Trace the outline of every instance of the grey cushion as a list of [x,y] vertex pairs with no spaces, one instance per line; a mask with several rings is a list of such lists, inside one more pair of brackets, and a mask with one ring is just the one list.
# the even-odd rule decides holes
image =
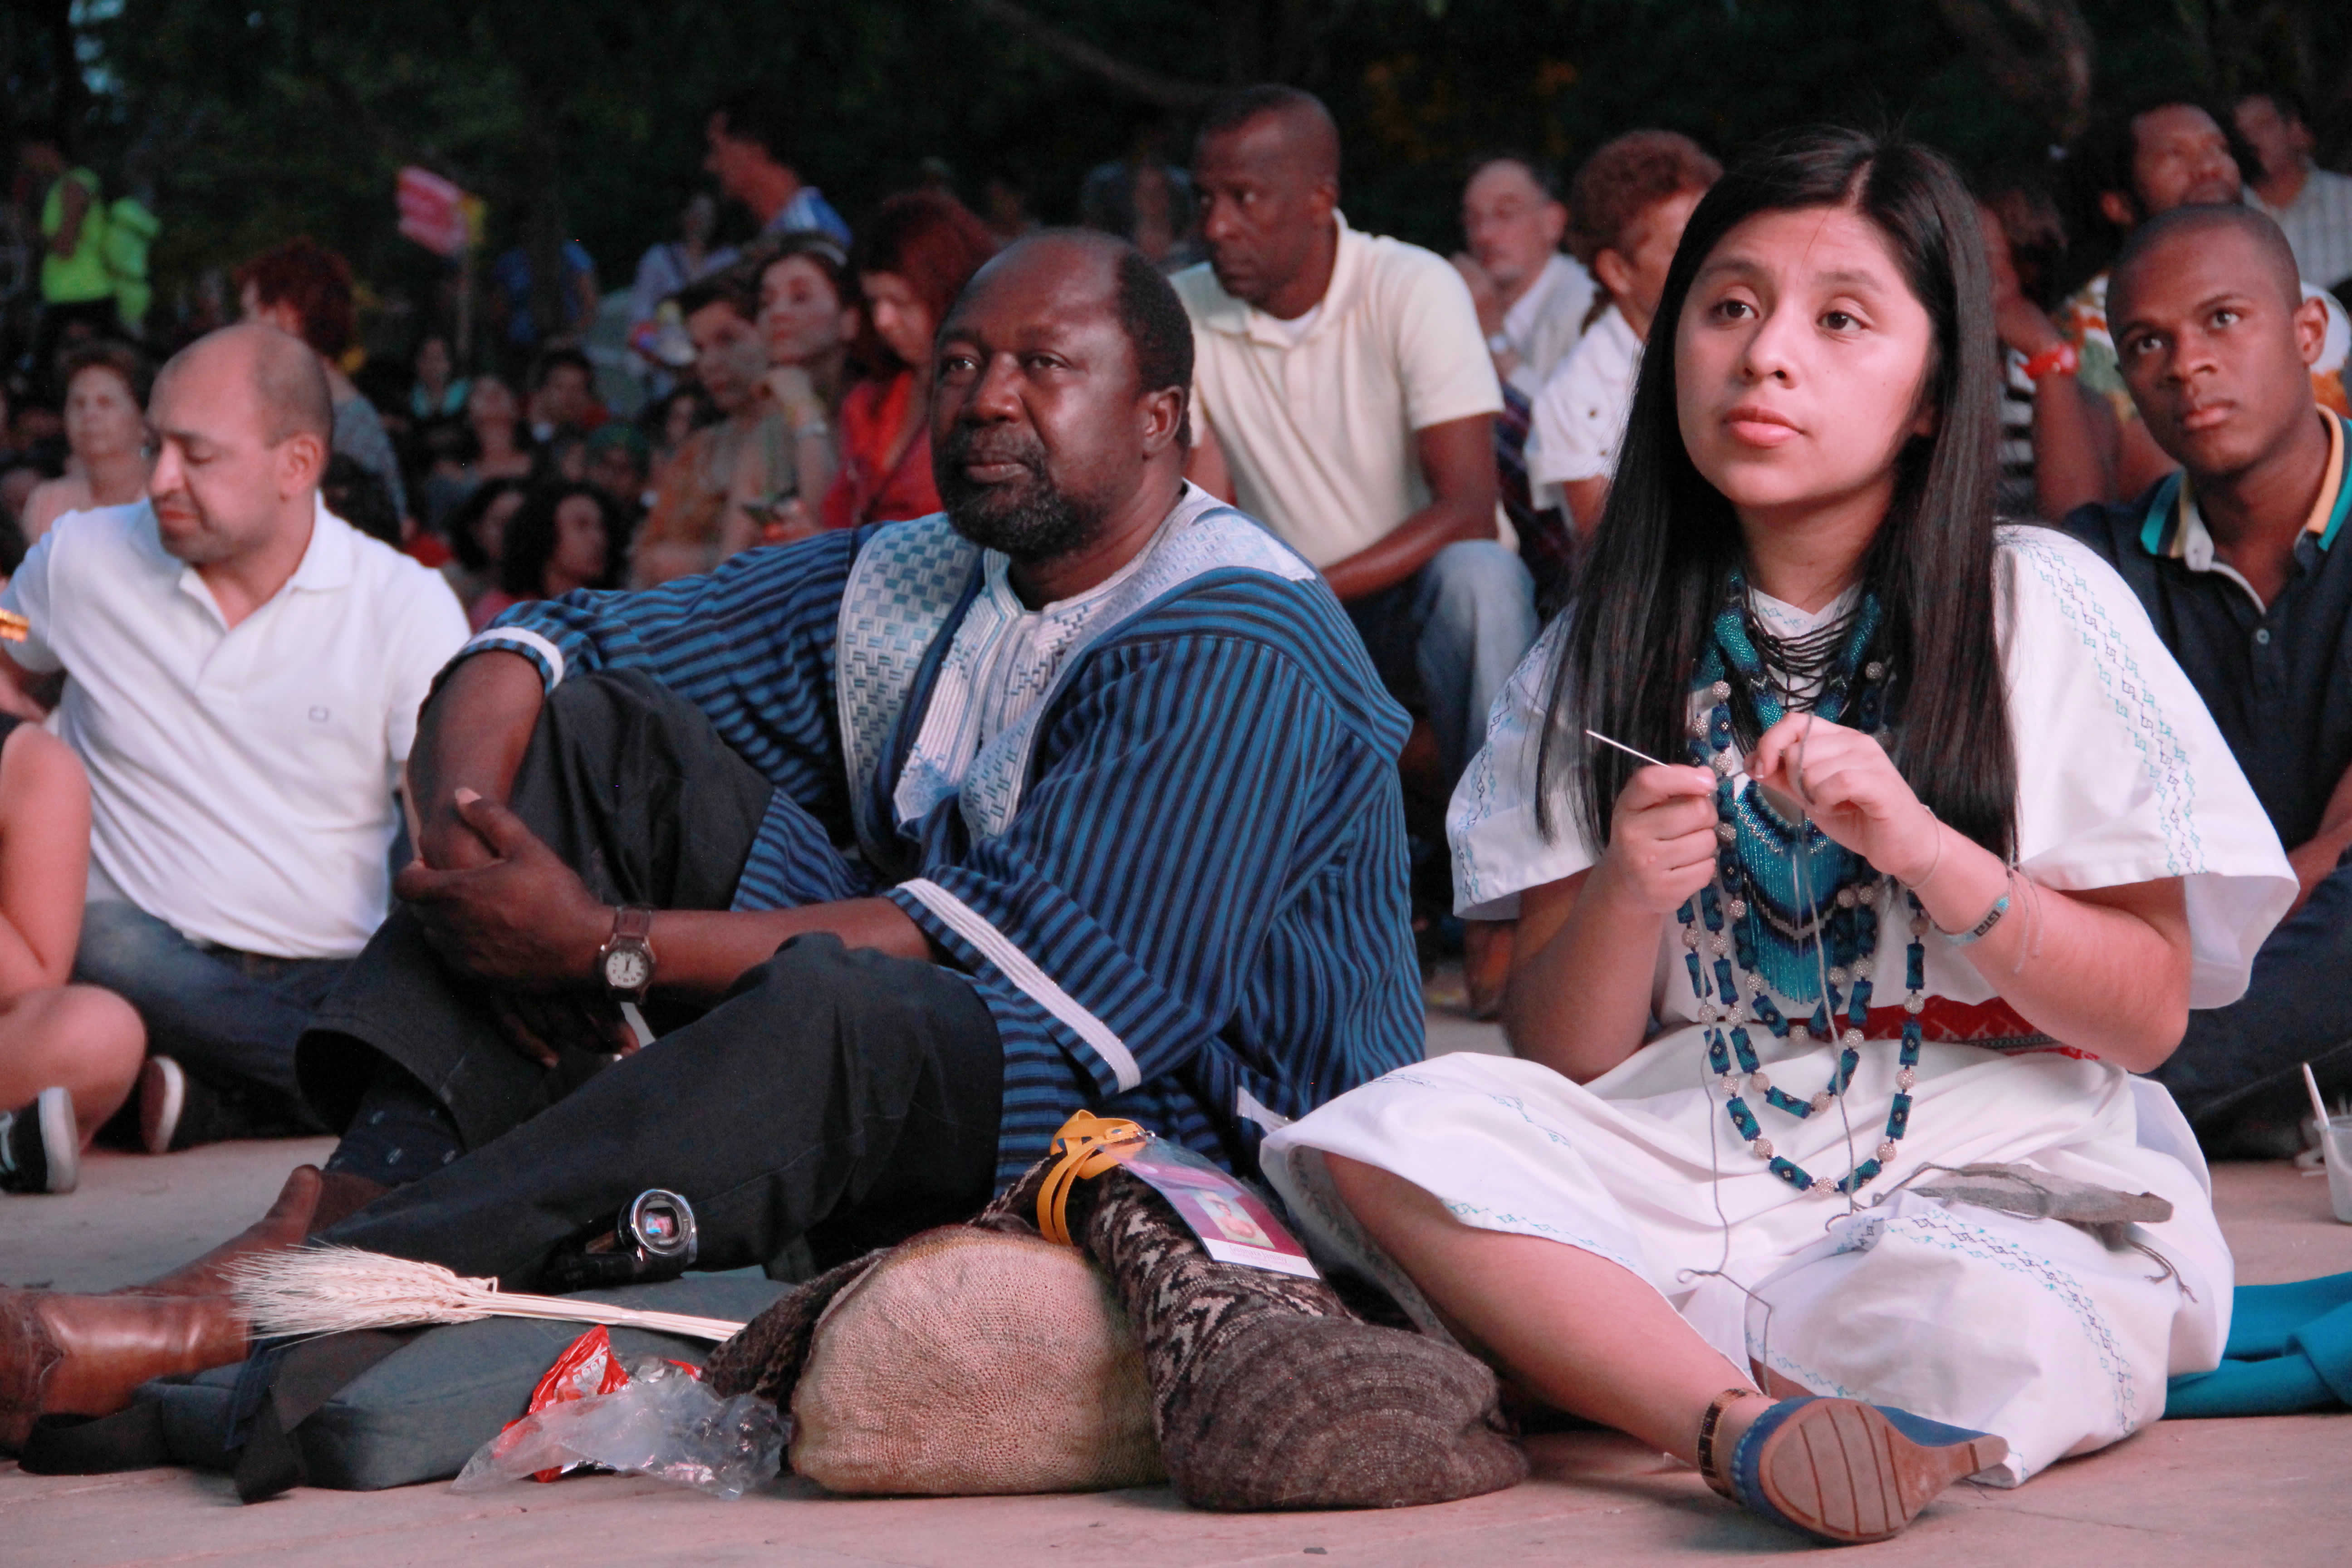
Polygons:
[[[295,1430],[311,1485],[337,1489],[373,1490],[454,1477],[481,1444],[521,1415],[532,1390],[562,1351],[591,1325],[511,1319],[431,1329],[362,1373]],[[231,1401],[242,1364],[144,1385],[140,1397],[160,1402],[167,1447],[180,1463],[208,1469],[234,1469],[237,1455],[226,1448]],[[688,1276],[675,1281],[581,1293],[590,1299],[693,1315],[747,1321],[792,1288],[751,1270]],[[703,1342],[628,1329],[613,1329],[611,1344],[624,1362],[649,1352],[699,1366],[713,1346]]]

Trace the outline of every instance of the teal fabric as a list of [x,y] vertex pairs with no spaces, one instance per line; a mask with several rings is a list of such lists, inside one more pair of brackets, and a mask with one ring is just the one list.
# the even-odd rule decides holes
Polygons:
[[2270,1286],[2240,1287],[2235,1292],[2231,1330],[2221,1365],[2213,1372],[2174,1378],[2168,1386],[2167,1417],[2208,1417],[2288,1414],[2352,1405],[2352,1272],[2309,1280]]
[[[430,1330],[364,1372],[296,1429],[310,1485],[337,1489],[372,1490],[445,1479],[457,1474],[478,1447],[522,1413],[532,1389],[566,1346],[590,1328],[587,1324],[499,1319]],[[143,1385],[139,1397],[161,1403],[166,1446],[176,1461],[199,1468],[232,1470],[237,1456],[226,1448],[230,1405],[242,1364]],[[640,1308],[747,1321],[793,1287],[768,1280],[756,1270],[743,1270],[582,1294]],[[703,1342],[614,1328],[610,1342],[622,1361],[651,1353],[699,1365],[715,1346]]]

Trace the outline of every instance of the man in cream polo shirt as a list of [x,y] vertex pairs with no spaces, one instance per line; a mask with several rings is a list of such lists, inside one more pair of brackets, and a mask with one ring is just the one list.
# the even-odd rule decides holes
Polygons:
[[1320,101],[1293,88],[1243,89],[1211,108],[1199,136],[1193,169],[1209,260],[1171,279],[1196,329],[1195,447],[1189,477],[1262,521],[1321,571],[1365,638],[1385,682],[1429,715],[1448,787],[1481,743],[1490,701],[1531,645],[1537,631],[1531,577],[1499,532],[1492,421],[1502,406],[1500,388],[1467,287],[1450,263],[1429,250],[1350,229],[1338,210],[1339,149],[1336,129]]
[[153,1152],[243,1131],[307,1126],[294,1086],[293,1047],[312,1009],[385,915],[400,775],[430,681],[467,637],[464,615],[439,576],[333,517],[317,494],[333,426],[329,388],[316,359],[299,341],[266,326],[239,325],[203,338],[167,364],[154,384],[149,420],[158,452],[148,500],[68,516],[32,550],[0,602],[27,617],[31,634],[0,663],[17,707],[41,675],[67,673],[58,731],[86,764],[92,795],[92,885],[75,976],[126,995],[146,1021],[152,1055],[141,1085],[142,1132]]

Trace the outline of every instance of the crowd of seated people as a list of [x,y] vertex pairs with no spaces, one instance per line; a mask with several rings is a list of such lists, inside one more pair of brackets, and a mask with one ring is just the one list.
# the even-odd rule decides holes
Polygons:
[[[1203,258],[1172,277],[1198,337],[1189,475],[1297,548],[1338,592],[1389,690],[1423,723],[1404,759],[1422,945],[1463,941],[1473,1009],[1495,1016],[1512,964],[1511,922],[1447,920],[1442,814],[1505,679],[1564,599],[1606,504],[1641,362],[1685,224],[1721,170],[1707,150],[1675,132],[1635,130],[1598,147],[1569,176],[1516,151],[1475,159],[1462,186],[1462,250],[1442,269],[1428,250],[1352,229],[1341,212],[1337,132],[1311,99],[1271,89],[1234,96],[1202,125],[1184,184],[1194,230],[1169,256]],[[792,165],[778,122],[751,94],[712,115],[710,169],[763,227],[746,246],[712,247],[710,203],[696,206],[672,292],[634,301],[642,339],[666,321],[690,357],[660,370],[662,393],[634,419],[614,418],[599,400],[595,366],[569,337],[551,333],[518,383],[457,362],[445,330],[419,336],[396,399],[374,409],[346,370],[356,331],[352,272],[341,258],[304,238],[257,256],[236,275],[245,315],[307,342],[328,382],[334,424],[320,486],[336,517],[437,569],[476,630],[522,602],[621,584],[645,588],[709,571],[744,550],[935,510],[924,357],[946,309],[1000,242],[975,216],[934,186],[881,202],[855,234]],[[2001,352],[2001,511],[2053,522],[2087,505],[2135,506],[2180,465],[2153,435],[2115,348],[2103,256],[2169,211],[2241,203],[2285,225],[2299,268],[2325,272],[2349,258],[2335,174],[2310,163],[2311,135],[2292,95],[2263,89],[2222,109],[2160,93],[2111,108],[2056,178],[2004,168],[1974,184]],[[37,400],[10,420],[17,559],[62,516],[134,504],[148,494],[147,356],[69,325],[55,366],[62,418],[42,457]],[[2342,410],[2346,313],[2315,274],[2299,285],[2320,326],[2309,369],[2315,403]],[[173,1142],[203,1137],[207,1120],[148,1117]],[[2291,1144],[2276,1118],[2242,1129],[2252,1148]],[[285,939],[252,952],[286,962],[324,956]],[[27,712],[61,696],[55,676],[30,682]],[[220,1125],[303,1125],[290,1101],[281,1115]]]
[[[998,236],[941,189],[889,196],[850,234],[742,98],[712,115],[709,166],[763,230],[652,303],[663,395],[616,416],[576,345],[538,343],[517,389],[428,333],[387,429],[341,367],[352,331],[349,268],[299,240],[241,272],[245,314],[161,368],[102,343],[64,356],[69,472],[31,492],[0,696],[0,1186],[59,1193],[100,1132],[157,1154],[229,1136],[340,1133],[252,1247],[310,1234],[521,1280],[647,1185],[695,1194],[711,1266],[835,1254],[968,1213],[1038,1156],[1065,1114],[1107,1104],[1275,1186],[1310,1231],[1476,1340],[1537,1395],[1691,1459],[1753,1510],[1822,1532],[1719,1454],[1835,1431],[1770,1400],[1789,1379],[1723,1349],[1728,1295],[1669,1288],[1739,1220],[1741,1258],[1796,1270],[1824,1197],[1933,1157],[2074,1161],[2170,1197],[2183,1291],[2068,1252],[2153,1378],[2215,1355],[2227,1252],[2181,1152],[2288,1156],[2303,1147],[2302,1064],[2330,1095],[2352,1091],[2352,1036],[2326,1003],[2352,920],[2352,593],[2342,304],[2298,269],[2330,256],[2323,181],[2283,99],[2119,105],[2080,152],[2068,189],[1843,132],[1715,153],[1665,129],[1612,138],[1569,178],[1519,153],[1473,164],[1455,258],[1349,222],[1338,125],[1312,94],[1268,85],[1226,94],[1199,121],[1176,270],[1100,232]],[[2091,1415],[2060,1351],[2007,1407],[1965,1351],[1842,1340],[1832,1286],[1786,1307],[1787,1344],[1917,1413],[1870,1439],[1920,1474],[2031,1473],[2141,1424]],[[109,1361],[56,1296],[22,1319],[104,1366],[74,1385],[106,1389],[243,1354],[246,1328],[215,1288],[157,1287],[206,1331]],[[1421,965],[1448,939],[1517,1056],[1384,1077],[1421,1058]],[[1891,1240],[1859,1266],[1890,1302],[1924,1289]],[[1849,1099],[1872,1134],[1835,1163],[1819,1110]],[[1987,1315],[2039,1310],[1991,1276],[1968,1282]],[[1835,879],[1784,909],[1790,854]],[[1611,1303],[1583,1339],[1549,1333],[1572,1301]],[[2126,725],[2100,663],[2135,671]],[[1905,1194],[1888,1232],[1937,1223]],[[1743,1165],[1704,1180],[1719,1134]]]

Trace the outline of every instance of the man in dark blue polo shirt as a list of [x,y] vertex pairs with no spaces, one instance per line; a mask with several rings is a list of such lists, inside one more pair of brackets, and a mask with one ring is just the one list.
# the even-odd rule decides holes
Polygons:
[[2250,207],[2179,207],[2137,230],[2118,258],[2109,292],[2110,319],[2126,383],[2151,436],[2182,468],[2128,506],[2079,508],[2064,525],[2119,569],[2206,702],[2290,855],[2304,889],[2298,905],[2262,946],[2246,997],[2225,1008],[2193,1012],[2182,1046],[2158,1071],[2213,1153],[2276,1154],[2295,1150],[2305,1100],[2297,1064],[2309,1060],[2331,1093],[2352,1086],[2352,543],[2341,542],[2352,500],[2346,477],[2346,421],[2312,403],[2307,366],[2320,351],[2327,321],[2321,307],[2302,298],[2292,254],[2274,223]]

